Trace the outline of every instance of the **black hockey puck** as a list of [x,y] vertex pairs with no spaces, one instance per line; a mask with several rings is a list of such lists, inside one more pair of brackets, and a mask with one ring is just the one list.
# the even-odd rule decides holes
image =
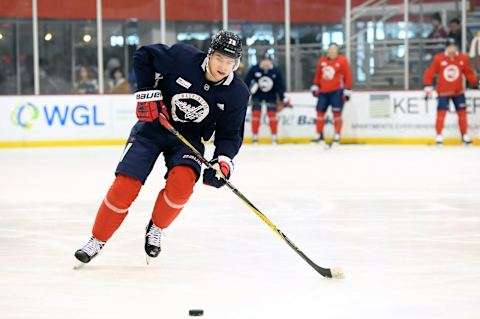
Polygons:
[[199,309],[192,309],[190,310],[189,311],[189,316],[203,316],[204,312],[203,310]]

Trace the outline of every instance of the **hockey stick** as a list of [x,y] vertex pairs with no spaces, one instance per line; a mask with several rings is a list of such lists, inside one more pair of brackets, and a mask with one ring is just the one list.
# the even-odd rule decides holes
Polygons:
[[[226,184],[233,192],[236,195],[261,219],[284,241],[313,268],[324,277],[331,278],[340,279],[344,278],[343,270],[339,267],[333,268],[322,268],[316,264],[309,258],[279,229],[236,188],[226,178],[222,177]],[[194,146],[171,125],[163,114],[159,114],[159,120],[162,126],[174,135],[196,155],[200,160],[204,164],[209,168],[213,168],[212,164],[207,160],[203,156]]]

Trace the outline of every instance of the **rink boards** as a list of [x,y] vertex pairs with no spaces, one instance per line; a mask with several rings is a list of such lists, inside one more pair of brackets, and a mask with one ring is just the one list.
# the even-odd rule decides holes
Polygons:
[[[45,146],[110,145],[123,144],[131,127],[135,122],[135,101],[133,95],[44,95],[40,96],[0,96],[0,147]],[[377,92],[354,92],[351,101],[346,103],[343,115],[344,121],[341,140],[345,143],[400,144],[432,144],[435,133],[434,127],[436,111],[436,100],[425,101],[422,91],[382,91]],[[302,143],[309,142],[315,132],[316,100],[309,92],[286,93],[294,106],[278,113],[280,142]],[[480,92],[475,91],[466,92],[469,124],[469,131],[475,143],[479,143],[480,114]],[[447,115],[444,133],[446,143],[460,143],[456,114],[451,112]],[[269,142],[270,133],[266,116],[264,114],[260,131],[260,142]],[[251,141],[251,121],[249,108],[245,128],[245,142]],[[332,136],[333,128],[331,114],[327,114],[326,137]]]

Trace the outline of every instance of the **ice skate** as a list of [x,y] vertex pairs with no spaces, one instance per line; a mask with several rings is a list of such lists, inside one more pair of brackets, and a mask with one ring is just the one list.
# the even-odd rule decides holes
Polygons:
[[467,134],[463,134],[462,137],[462,141],[465,146],[468,146],[472,144],[472,141],[469,135]]
[[80,249],[75,252],[75,256],[79,262],[80,263],[73,268],[77,269],[82,267],[89,262],[100,253],[106,242],[102,241],[99,240],[92,236],[86,244]]
[[317,134],[311,141],[312,143],[316,143],[319,144],[324,142],[324,139],[323,134],[318,134],[317,132]]
[[147,255],[146,260],[147,264],[151,264],[150,263],[151,258],[156,258],[161,251],[161,238],[163,230],[155,225],[153,223],[151,219],[146,227],[145,244],[145,251]]
[[443,136],[441,134],[437,134],[439,135],[436,135],[435,141],[436,145],[440,146],[443,145]]
[[272,135],[272,143],[273,145],[277,145],[278,144],[278,140],[277,135]]
[[258,144],[258,135],[256,134],[253,135],[252,143],[254,144]]

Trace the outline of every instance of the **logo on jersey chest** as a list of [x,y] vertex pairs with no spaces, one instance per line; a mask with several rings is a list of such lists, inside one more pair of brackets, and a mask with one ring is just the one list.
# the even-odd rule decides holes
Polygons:
[[171,107],[172,119],[177,122],[194,122],[199,123],[205,119],[209,113],[210,109],[208,103],[200,96],[196,94],[192,93],[180,93],[173,96],[171,102]]
[[332,80],[334,77],[336,72],[334,68],[331,66],[327,65],[322,68],[322,75],[323,79],[328,80]]
[[459,78],[460,74],[460,71],[456,65],[448,65],[443,71],[443,76],[447,82],[453,82],[455,81]]
[[268,92],[272,89],[274,84],[273,80],[269,77],[268,76],[264,76],[258,79],[258,83],[259,87],[262,92]]
[[178,77],[176,81],[176,83],[185,88],[188,89],[190,88],[192,84],[186,80],[180,77]]

